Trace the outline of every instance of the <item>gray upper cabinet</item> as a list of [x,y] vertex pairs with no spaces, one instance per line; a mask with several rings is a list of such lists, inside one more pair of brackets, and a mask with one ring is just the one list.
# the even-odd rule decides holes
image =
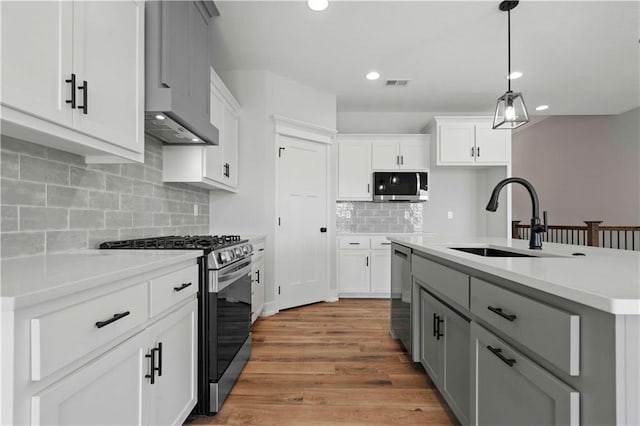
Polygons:
[[210,74],[211,17],[219,15],[213,1],[147,1],[145,20],[146,25],[145,36],[146,49],[145,62],[146,67],[145,98],[145,111],[164,112],[178,122],[187,126],[197,134],[218,144],[218,130],[210,121],[209,100]]

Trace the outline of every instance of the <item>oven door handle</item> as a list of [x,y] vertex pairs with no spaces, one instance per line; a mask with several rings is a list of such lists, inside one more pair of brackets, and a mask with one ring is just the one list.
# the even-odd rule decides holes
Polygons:
[[247,275],[251,273],[251,263],[248,263],[245,267],[235,272],[225,275],[218,277],[218,292],[222,290],[228,286],[232,284],[239,278],[243,276]]

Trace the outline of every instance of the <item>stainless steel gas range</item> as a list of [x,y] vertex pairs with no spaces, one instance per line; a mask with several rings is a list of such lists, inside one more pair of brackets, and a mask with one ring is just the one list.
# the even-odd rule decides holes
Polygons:
[[241,240],[239,236],[166,236],[155,238],[147,238],[106,242],[99,246],[103,249],[167,249],[176,250],[187,249],[203,251],[203,256],[198,258],[199,272],[199,284],[198,303],[199,307],[198,336],[198,402],[192,414],[209,415],[218,412],[250,356],[251,350],[251,256],[253,249],[247,240]]

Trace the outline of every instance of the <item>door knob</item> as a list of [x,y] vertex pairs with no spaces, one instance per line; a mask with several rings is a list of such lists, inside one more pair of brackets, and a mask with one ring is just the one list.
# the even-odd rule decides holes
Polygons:
[[320,230],[321,233],[325,233],[327,232],[327,228],[325,227],[321,227]]

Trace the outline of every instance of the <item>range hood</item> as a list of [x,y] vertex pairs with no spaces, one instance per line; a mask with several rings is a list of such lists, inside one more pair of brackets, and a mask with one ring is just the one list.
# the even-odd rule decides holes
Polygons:
[[172,114],[168,113],[148,112],[145,112],[145,132],[166,144],[177,145],[194,145],[205,144],[214,145],[218,144],[209,138],[205,137],[201,134],[191,130],[187,126],[180,123],[179,118],[172,118]]
[[211,33],[210,29],[211,19],[219,14],[212,0],[176,1],[163,1],[145,2],[145,133],[167,144],[191,145],[196,144],[219,145],[219,130],[211,123],[210,110],[210,57]]

